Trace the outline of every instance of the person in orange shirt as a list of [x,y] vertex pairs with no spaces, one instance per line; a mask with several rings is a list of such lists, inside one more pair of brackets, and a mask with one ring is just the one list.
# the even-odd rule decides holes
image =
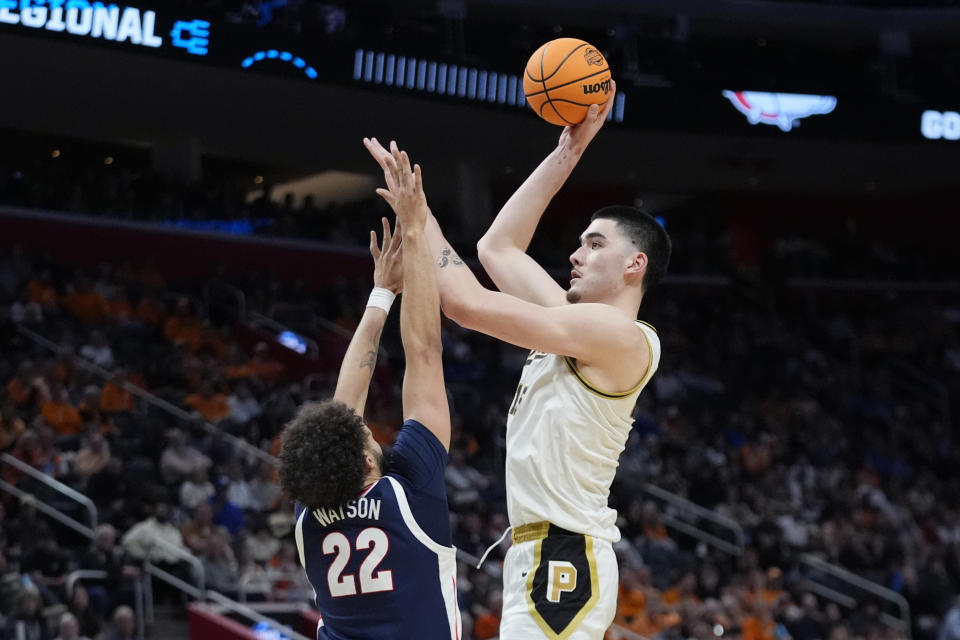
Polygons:
[[145,294],[138,302],[134,316],[137,320],[145,325],[158,328],[164,326],[166,315],[166,310],[162,302]]
[[29,361],[23,361],[18,368],[17,376],[10,381],[7,386],[7,396],[16,408],[24,408],[32,405],[38,401],[37,395],[38,391],[37,380],[37,373],[35,365]]
[[177,303],[174,314],[168,318],[164,326],[164,335],[171,342],[177,345],[186,344],[195,352],[203,343],[203,322],[198,318],[192,315],[189,310],[189,301],[182,297]]
[[283,364],[278,361],[271,358],[269,354],[269,348],[265,342],[260,342],[255,345],[254,355],[249,364],[252,370],[254,376],[259,377],[265,384],[274,384],[283,373],[285,368]]
[[35,279],[28,283],[26,289],[29,294],[31,301],[39,304],[46,309],[50,309],[55,307],[57,302],[57,294],[56,290],[50,283],[50,272],[44,269]]
[[696,596],[697,578],[693,572],[686,572],[675,586],[665,592],[661,601],[667,605],[682,605],[688,602],[699,602],[699,598]]
[[641,516],[641,521],[645,537],[652,542],[667,541],[669,537],[666,528],[660,520],[656,505],[652,502],[647,501],[643,504]]
[[70,403],[67,391],[64,387],[58,386],[53,392],[53,398],[42,406],[41,412],[45,420],[58,435],[67,436],[77,435],[83,428],[83,420],[79,411]]
[[207,382],[203,384],[199,393],[192,394],[186,397],[185,403],[198,412],[209,422],[215,422],[230,415],[230,411],[226,395],[222,393],[215,393],[211,384]]
[[52,373],[47,375],[53,377],[54,380],[64,386],[68,387],[72,384],[76,377],[77,366],[75,359],[75,352],[73,347],[66,346],[59,349],[58,360],[52,369]]
[[500,621],[502,612],[502,593],[498,590],[494,590],[490,594],[487,600],[486,606],[482,608],[475,620],[474,625],[474,636],[479,640],[488,640],[497,636],[499,632]]
[[66,296],[61,301],[62,305],[72,314],[83,322],[91,324],[98,324],[103,322],[106,312],[106,302],[101,294],[92,289],[89,280],[85,277],[79,277],[77,281],[73,292]]
[[134,400],[132,394],[123,386],[126,381],[126,376],[125,372],[121,371],[115,375],[105,385],[101,393],[100,402],[100,406],[101,410],[107,413],[128,412],[132,412],[135,407]]
[[642,566],[636,569],[625,566],[621,568],[616,622],[627,627],[637,616],[645,615],[648,602],[651,598],[659,600],[659,592],[650,583],[650,571],[648,566]]
[[775,640],[775,634],[776,624],[772,616],[771,606],[761,602],[755,602],[743,620],[742,627],[742,640]]
[[125,293],[121,291],[114,297],[107,301],[105,311],[108,319],[115,323],[128,324],[134,319],[134,311]]

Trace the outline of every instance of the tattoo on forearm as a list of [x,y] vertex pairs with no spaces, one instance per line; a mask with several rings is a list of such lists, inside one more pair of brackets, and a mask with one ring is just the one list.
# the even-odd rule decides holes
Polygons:
[[368,367],[373,369],[376,363],[377,359],[377,352],[373,350],[366,352],[364,359],[360,362],[359,368],[363,368]]
[[447,247],[442,250],[441,255],[438,260],[438,266],[442,269],[446,267],[451,263],[457,266],[463,265],[464,264],[457,254],[453,252],[451,248]]

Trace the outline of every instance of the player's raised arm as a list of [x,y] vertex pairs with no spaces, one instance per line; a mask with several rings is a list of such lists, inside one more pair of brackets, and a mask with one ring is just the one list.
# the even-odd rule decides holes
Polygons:
[[564,290],[526,252],[540,219],[550,202],[572,173],[587,146],[602,126],[614,102],[616,87],[611,80],[611,92],[604,107],[592,106],[583,122],[575,126],[567,126],[560,137],[558,145],[506,202],[486,233],[477,244],[478,256],[484,268],[500,290],[525,300],[546,306],[558,306],[566,303]]
[[403,236],[403,297],[401,301],[401,333],[406,361],[402,393],[404,417],[418,421],[435,434],[445,448],[449,449],[450,435],[450,419],[442,366],[442,348],[440,322],[440,300],[435,271],[427,241],[425,228],[429,212],[423,193],[420,166],[411,167],[408,156],[392,145],[393,149],[386,163],[387,188],[377,190],[396,213]]
[[387,218],[382,218],[383,238],[382,249],[378,244],[376,232],[370,231],[370,252],[374,259],[374,289],[342,362],[333,399],[345,403],[362,417],[370,383],[376,363],[379,350],[381,334],[394,296],[402,290],[402,236],[396,229],[392,234]]
[[[634,320],[625,313],[612,312],[608,305],[581,304],[550,307],[532,303],[511,295],[486,289],[447,242],[436,220],[429,212],[421,186],[418,196],[426,213],[426,235],[434,260],[438,286],[444,313],[459,324],[524,348],[574,357],[588,365],[629,357],[634,364],[650,357],[646,344],[635,327]],[[630,278],[642,279],[646,263],[646,255],[637,252],[628,268]],[[391,142],[392,153],[381,161],[387,175],[392,173],[391,164],[396,164],[392,156],[399,153]],[[397,178],[387,176],[388,184]],[[409,250],[405,240],[405,252]]]

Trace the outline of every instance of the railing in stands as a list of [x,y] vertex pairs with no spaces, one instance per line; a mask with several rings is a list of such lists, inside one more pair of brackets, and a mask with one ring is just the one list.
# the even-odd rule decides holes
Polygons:
[[[647,484],[644,489],[645,493],[662,501],[672,508],[661,512],[661,520],[665,525],[710,545],[723,552],[737,556],[742,556],[745,549],[745,536],[742,526],[735,521],[697,504],[683,497],[652,484]],[[732,534],[732,540],[725,540],[697,523],[704,520]]]
[[88,516],[88,521],[85,525],[51,506],[36,500],[35,496],[4,481],[0,481],[0,486],[6,491],[21,499],[28,499],[33,498],[33,503],[36,508],[57,521],[91,539],[98,523],[96,506],[88,497],[7,453],[2,453],[0,457],[0,463],[12,466],[20,472],[26,475],[83,506]]
[[[121,386],[133,395],[182,421],[188,421],[193,419],[192,415],[183,409],[129,382],[125,382]],[[267,452],[251,444],[243,439],[218,429],[215,425],[204,421],[202,425],[204,430],[211,435],[224,439],[236,448],[263,461],[274,463],[276,459]],[[16,329],[21,334],[55,353],[60,352],[60,346],[45,337],[19,324]],[[111,376],[110,372],[77,355],[73,358],[81,368],[94,374],[104,380],[109,380]]]
[[[910,610],[908,601],[899,593],[830,563],[812,554],[803,554],[800,558],[800,562],[808,570],[803,572],[808,581],[810,591],[850,609],[855,608],[859,599],[840,591],[835,587],[846,586],[864,592],[881,599],[895,606],[898,611],[898,617],[882,611],[879,618],[884,624],[901,632],[909,639],[912,634]],[[832,578],[833,582],[824,578],[824,574]]]
[[[208,315],[218,315],[219,310],[226,309],[233,312],[233,321],[238,322],[244,321],[247,315],[246,298],[245,293],[237,287],[216,279],[206,281],[203,291],[203,296]],[[236,306],[232,309],[223,301],[227,299]]]

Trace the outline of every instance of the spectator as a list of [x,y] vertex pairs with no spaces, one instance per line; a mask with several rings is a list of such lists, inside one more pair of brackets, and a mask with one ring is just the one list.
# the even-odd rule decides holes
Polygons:
[[11,640],[48,640],[49,636],[47,632],[46,624],[41,612],[41,597],[34,587],[24,587],[17,599],[16,609],[7,617],[4,628],[4,638]]
[[49,528],[43,527],[32,533],[34,539],[30,541],[32,548],[26,553],[22,563],[22,571],[30,576],[33,583],[46,603],[51,604],[59,603],[60,599],[61,588],[69,569],[67,554],[61,549]]
[[73,468],[81,483],[84,487],[89,477],[102,471],[110,461],[110,450],[109,445],[103,435],[98,432],[94,432],[86,438],[85,442],[74,458]]
[[210,459],[193,446],[189,445],[185,434],[180,429],[171,429],[167,434],[168,445],[162,454],[160,462],[160,470],[166,484],[171,485],[179,484],[185,478],[189,476],[197,469],[206,470],[212,465]]
[[958,596],[954,602],[952,607],[946,612],[938,634],[937,640],[960,640],[960,596]]
[[[98,610],[104,612],[119,599],[123,599],[132,595],[133,587],[129,581],[139,576],[139,570],[130,560],[126,551],[116,544],[116,530],[111,524],[99,524],[94,535],[93,545],[80,556],[79,565],[82,569],[105,571],[107,576],[104,580],[90,585],[87,590],[95,601]],[[81,621],[81,632],[92,637],[97,633],[85,625],[83,616],[77,611],[73,611]]]
[[276,508],[281,494],[280,486],[276,479],[273,465],[264,461],[259,463],[257,475],[250,483],[251,503],[250,508],[256,511],[263,512]]
[[207,549],[215,539],[224,534],[213,522],[213,512],[209,502],[200,503],[194,510],[193,516],[180,530],[184,543],[190,551],[199,556],[205,553]]
[[111,348],[103,331],[96,330],[91,333],[90,342],[82,347],[80,351],[81,356],[99,366],[108,369],[113,367],[114,363],[114,356]]
[[104,633],[99,640],[135,640],[136,626],[136,620],[133,610],[128,606],[123,605],[117,608],[113,614],[112,623],[112,628]]
[[253,532],[245,538],[243,545],[246,557],[262,565],[266,563],[279,552],[281,544],[279,540],[271,534],[266,524],[263,520],[259,520],[253,528]]
[[91,640],[87,634],[81,635],[78,622],[74,615],[70,613],[65,613],[61,615],[59,622],[59,634],[54,640]]
[[192,470],[189,476],[181,485],[179,493],[180,501],[181,506],[188,510],[193,511],[196,507],[202,503],[207,503],[214,494],[214,487],[209,479],[207,470],[201,467],[197,467]]
[[59,436],[75,436],[83,429],[83,420],[77,408],[72,405],[66,387],[58,384],[53,387],[51,399],[43,404],[42,414],[47,423]]
[[[450,455],[450,461],[445,471],[445,477],[449,502],[451,509],[458,511],[472,508],[480,499],[480,492],[486,488],[488,481],[484,475],[466,463],[465,451],[461,448],[451,448]],[[478,627],[481,621],[477,619],[475,623]]]
[[209,587],[223,593],[236,594],[239,576],[237,562],[225,536],[219,534],[210,541],[202,555],[202,559],[205,572],[206,582]]
[[254,509],[254,499],[250,485],[245,479],[241,463],[236,460],[231,460],[227,466],[227,475],[226,480],[227,484],[226,497],[229,502],[244,510],[250,509]]
[[[71,615],[77,628],[77,632],[85,637],[94,638],[99,634],[101,627],[101,621],[99,617],[92,608],[88,591],[82,584],[76,584],[71,595],[69,606],[69,613],[64,615]],[[61,634],[64,633],[61,626]]]
[[233,393],[231,393],[227,400],[229,408],[229,415],[231,419],[245,425],[252,419],[258,416],[262,413],[262,408],[251,392],[249,386],[244,382],[238,382],[235,387]]
[[168,505],[161,503],[155,506],[153,515],[137,523],[122,536],[121,543],[125,551],[132,557],[138,560],[145,560],[149,555],[150,559],[172,565],[180,562],[183,556],[175,550],[187,551],[180,530],[170,523],[170,514]]
[[126,372],[121,370],[116,372],[105,385],[101,393],[100,404],[101,410],[107,413],[128,412],[132,412],[135,408],[133,396],[123,385],[127,382]]
[[24,291],[18,300],[13,303],[10,308],[9,315],[11,322],[18,324],[23,324],[30,325],[43,323],[44,318],[42,306],[37,302],[31,300],[28,292]]
[[270,357],[269,348],[265,342],[258,342],[255,346],[253,358],[248,363],[253,376],[258,378],[267,385],[272,385],[276,383],[285,370],[284,364]]
[[228,484],[221,478],[215,486],[215,493],[208,503],[212,506],[214,523],[226,529],[231,535],[235,535],[241,531],[244,527],[245,518],[243,509],[228,499],[227,492]]
[[61,303],[73,316],[87,324],[101,324],[104,320],[106,309],[106,302],[102,295],[92,289],[89,279],[84,276],[79,276],[73,286],[73,291],[63,298]]
[[186,404],[201,415],[208,422],[214,423],[230,415],[230,407],[228,403],[227,398],[223,393],[218,393],[214,391],[213,386],[210,382],[206,381],[201,384],[201,390],[197,393],[188,395],[185,400]]

